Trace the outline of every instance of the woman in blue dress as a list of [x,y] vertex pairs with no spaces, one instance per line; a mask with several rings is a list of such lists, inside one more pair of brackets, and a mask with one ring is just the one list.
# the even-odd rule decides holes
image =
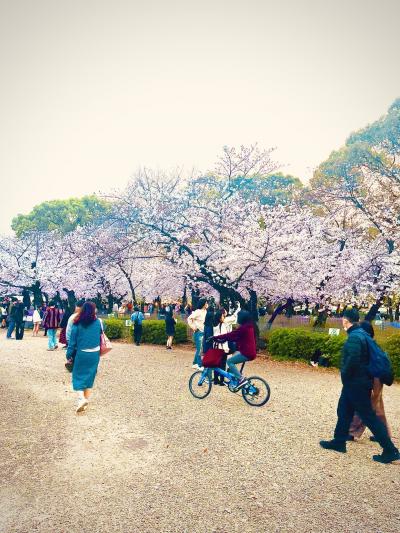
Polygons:
[[70,340],[68,346],[66,357],[74,360],[72,372],[72,380],[73,388],[78,394],[78,404],[76,412],[82,412],[87,408],[88,402],[96,375],[100,357],[100,338],[102,330],[102,326],[101,322],[96,316],[96,305],[92,302],[85,302],[82,307],[80,312],[76,318],[72,327]]

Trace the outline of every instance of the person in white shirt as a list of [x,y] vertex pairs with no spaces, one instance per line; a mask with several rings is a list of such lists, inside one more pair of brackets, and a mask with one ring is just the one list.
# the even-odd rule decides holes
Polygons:
[[[231,333],[233,325],[237,322],[237,317],[240,307],[238,307],[234,314],[228,316],[226,309],[220,309],[216,312],[215,317],[213,332],[213,336],[224,335],[222,334]],[[217,347],[224,350],[225,354],[221,362],[220,368],[225,370],[226,366],[227,355],[232,352],[231,347],[227,341],[221,345]],[[218,375],[214,374],[214,384],[224,386],[224,380],[223,376]]]
[[194,332],[193,336],[195,345],[195,352],[194,359],[192,367],[202,369],[202,362],[201,358],[202,348],[202,342],[204,334],[204,323],[208,306],[208,303],[206,299],[203,298],[198,301],[198,307],[188,318],[188,325]]
[[38,336],[38,334],[41,322],[42,320],[39,311],[35,307],[33,314],[32,321],[33,319],[33,336]]
[[3,305],[0,307],[1,317],[1,328],[6,328],[7,313],[7,309],[5,305]]

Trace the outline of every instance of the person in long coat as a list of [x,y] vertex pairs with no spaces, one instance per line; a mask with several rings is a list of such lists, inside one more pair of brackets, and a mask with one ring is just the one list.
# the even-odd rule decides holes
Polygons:
[[100,356],[100,338],[103,325],[96,315],[96,305],[92,302],[85,302],[82,307],[81,311],[76,318],[72,327],[70,339],[66,354],[67,360],[73,359],[72,380],[73,388],[78,394],[78,403],[76,411],[78,413],[84,411],[87,407],[97,372]]
[[172,349],[172,346],[174,335],[175,337],[176,320],[173,315],[172,306],[170,306],[167,311],[166,314],[165,318],[166,334],[167,338],[166,349]]

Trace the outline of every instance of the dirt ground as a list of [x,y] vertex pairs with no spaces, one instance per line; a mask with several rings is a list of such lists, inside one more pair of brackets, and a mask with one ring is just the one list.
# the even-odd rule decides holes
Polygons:
[[[400,466],[375,464],[370,457],[380,449],[366,436],[358,443],[350,443],[347,455],[324,451],[318,445],[319,438],[330,438],[335,422],[335,409],[340,387],[339,375],[333,371],[316,370],[300,365],[268,362],[261,358],[247,366],[247,373],[263,375],[269,382],[272,390],[271,402],[259,409],[246,405],[241,397],[217,386],[202,402],[191,397],[187,384],[191,371],[192,353],[187,349],[166,350],[159,347],[115,344],[112,352],[101,361],[93,399],[86,413],[75,415],[75,394],[71,391],[70,376],[64,369],[64,351],[47,352],[44,337],[32,338],[29,331],[23,341],[7,341],[0,332],[0,439],[0,529],[1,533],[156,532],[202,533],[221,532],[261,533],[266,532],[400,532]],[[387,413],[396,437],[400,435],[400,385],[385,389]]]

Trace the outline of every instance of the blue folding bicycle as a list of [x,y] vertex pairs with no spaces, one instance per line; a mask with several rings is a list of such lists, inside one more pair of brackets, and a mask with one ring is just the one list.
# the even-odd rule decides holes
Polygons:
[[[262,378],[258,376],[252,376],[248,378],[246,384],[242,387],[238,389],[238,379],[232,374],[218,367],[206,368],[197,371],[192,374],[189,380],[189,389],[192,395],[198,399],[204,399],[210,394],[212,387],[212,372],[224,378],[228,391],[235,393],[240,391],[245,402],[252,406],[259,407],[263,406],[269,401],[271,393],[269,384]],[[241,373],[245,364],[244,362],[241,367]]]

